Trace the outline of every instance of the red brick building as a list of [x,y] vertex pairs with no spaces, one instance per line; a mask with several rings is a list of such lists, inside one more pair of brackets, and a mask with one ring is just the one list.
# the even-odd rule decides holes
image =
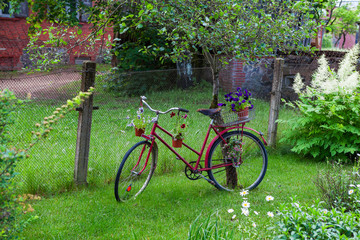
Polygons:
[[[0,70],[18,70],[29,65],[29,60],[27,56],[26,50],[24,50],[29,42],[28,31],[30,25],[26,23],[26,19],[29,15],[28,2],[21,3],[21,8],[19,13],[11,15],[10,13],[11,5],[0,11]],[[90,60],[94,61],[98,60],[100,54],[105,50],[102,46],[103,41],[108,41],[108,35],[112,36],[112,30],[108,29],[104,35],[102,40],[97,42],[92,48],[88,48],[84,44],[74,48],[70,51],[64,48],[50,49],[53,51],[63,52],[65,57],[64,58],[63,63],[68,64],[73,64],[80,63],[84,60]],[[77,14],[80,21],[80,27],[82,31],[82,37],[84,38],[91,33],[91,24],[87,23],[87,16],[85,15]],[[93,1],[89,0],[81,0],[86,5],[91,5]],[[39,40],[39,43],[46,40],[46,35],[42,35]],[[42,23],[43,27],[49,26],[49,23]],[[69,46],[71,46],[71,42],[69,42]]]

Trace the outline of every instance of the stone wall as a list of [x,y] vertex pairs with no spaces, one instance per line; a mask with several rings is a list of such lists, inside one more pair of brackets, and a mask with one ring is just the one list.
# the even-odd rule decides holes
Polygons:
[[[252,92],[255,98],[269,99],[272,87],[274,60],[273,58],[262,58],[257,61],[241,62],[243,61],[235,60],[231,61],[221,72],[220,77],[220,85],[226,92],[235,91],[237,87],[245,88]],[[292,88],[293,81],[296,74],[299,73],[304,80],[305,84],[309,84],[311,80],[312,75],[318,66],[317,62],[320,56],[324,54],[328,60],[331,69],[337,70],[339,63],[345,54],[345,52],[329,51],[321,51],[313,54],[303,52],[296,54],[280,55],[284,60],[283,78],[282,97],[283,98],[291,100],[295,100],[297,97]]]

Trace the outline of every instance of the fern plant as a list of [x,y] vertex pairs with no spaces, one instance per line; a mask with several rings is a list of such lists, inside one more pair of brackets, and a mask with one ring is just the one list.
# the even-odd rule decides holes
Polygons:
[[286,132],[285,136],[279,141],[291,143],[294,146],[291,150],[297,153],[301,153],[322,159],[354,159],[356,153],[360,152],[360,93],[359,89],[360,83],[359,74],[356,70],[356,65],[359,53],[359,47],[357,44],[352,50],[347,53],[339,65],[338,72],[331,70],[326,59],[323,55],[319,60],[319,66],[317,70],[313,75],[310,85],[305,87],[299,74],[297,74],[293,87],[295,91],[299,96],[299,99],[293,103],[289,102],[286,104],[296,109],[300,113],[290,120],[279,120],[280,123],[286,123],[290,126]]

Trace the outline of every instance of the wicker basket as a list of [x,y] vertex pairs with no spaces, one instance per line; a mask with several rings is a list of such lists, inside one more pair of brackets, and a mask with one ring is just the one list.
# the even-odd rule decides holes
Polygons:
[[255,114],[255,110],[253,109],[248,109],[248,111],[240,112],[236,112],[223,110],[221,111],[221,115],[223,122],[221,123],[216,123],[216,125],[222,127],[226,127],[239,124],[245,122],[247,122],[254,118]]

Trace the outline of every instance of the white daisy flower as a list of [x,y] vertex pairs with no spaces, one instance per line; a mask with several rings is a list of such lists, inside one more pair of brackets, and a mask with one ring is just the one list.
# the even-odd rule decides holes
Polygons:
[[236,217],[236,215],[233,215],[231,219],[232,220],[234,220]]
[[252,225],[255,229],[256,226],[256,223],[254,222],[253,221]]
[[242,207],[245,208],[249,208],[250,207],[250,203],[246,201],[245,200],[242,204]]
[[249,212],[248,208],[242,208],[241,211],[242,209],[242,214],[246,216],[250,215],[249,214]]
[[228,209],[228,213],[233,213],[234,211],[234,209]]
[[267,212],[267,215],[272,218],[273,216],[274,218],[274,214],[271,212]]
[[249,192],[248,190],[244,190],[240,192],[240,195],[243,196],[247,195]]
[[352,189],[350,189],[348,193],[350,195],[354,193],[354,190]]
[[327,215],[328,211],[327,209],[323,209],[322,211],[325,215],[326,213]]
[[260,214],[256,211],[253,212],[257,215]]
[[274,197],[273,197],[269,195],[270,196],[266,196],[266,201],[273,201],[274,199]]

